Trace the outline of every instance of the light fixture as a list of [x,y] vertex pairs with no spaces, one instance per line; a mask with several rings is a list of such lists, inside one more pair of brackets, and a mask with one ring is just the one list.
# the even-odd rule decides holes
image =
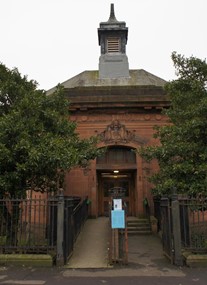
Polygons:
[[119,170],[115,170],[112,172],[116,173],[119,173]]

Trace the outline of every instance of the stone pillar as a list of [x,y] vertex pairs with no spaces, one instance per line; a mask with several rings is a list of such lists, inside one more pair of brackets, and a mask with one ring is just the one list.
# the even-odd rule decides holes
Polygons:
[[57,261],[56,259],[57,266],[61,266],[64,265],[64,255],[63,251],[64,233],[64,200],[63,191],[60,191],[58,198],[57,211]]
[[98,214],[98,195],[97,191],[98,191],[97,183],[96,168],[96,164],[95,160],[91,162],[91,170],[89,182],[89,189],[90,189],[89,193],[89,198],[91,202],[89,215],[94,218],[97,218]]
[[182,252],[181,239],[181,234],[180,221],[180,217],[179,202],[177,199],[177,195],[173,195],[172,200],[172,205],[171,203],[172,211],[172,220],[174,243],[174,264],[180,266],[184,265],[183,264]]

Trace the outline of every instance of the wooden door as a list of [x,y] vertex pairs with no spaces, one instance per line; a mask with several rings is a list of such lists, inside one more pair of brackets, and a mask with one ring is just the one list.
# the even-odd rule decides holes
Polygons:
[[120,197],[126,205],[127,207],[127,215],[131,215],[131,196],[132,191],[131,187],[131,183],[130,179],[128,177],[124,178],[101,178],[101,183],[99,191],[99,215],[109,216],[109,211],[110,209],[109,204],[116,195],[116,192],[121,192],[121,197]]

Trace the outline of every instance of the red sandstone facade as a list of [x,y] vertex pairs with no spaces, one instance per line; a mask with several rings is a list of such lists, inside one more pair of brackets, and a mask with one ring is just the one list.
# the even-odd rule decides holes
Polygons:
[[[70,102],[70,119],[77,123],[77,131],[81,138],[88,138],[92,136],[98,136],[100,140],[98,147],[108,147],[104,156],[90,162],[90,166],[85,169],[76,169],[70,170],[65,180],[65,195],[72,196],[88,197],[90,201],[90,215],[96,217],[108,214],[108,206],[113,191],[120,191],[127,206],[128,215],[135,216],[145,216],[145,211],[143,201],[147,197],[151,211],[153,215],[153,198],[151,192],[151,186],[147,179],[151,172],[156,171],[157,167],[156,163],[147,164],[134,150],[144,145],[152,145],[158,142],[153,138],[154,128],[155,124],[159,126],[167,123],[167,118],[161,113],[162,109],[168,107],[170,103],[167,96],[164,91],[164,86],[166,82],[162,79],[144,70],[127,70],[125,46],[127,39],[127,29],[124,22],[118,22],[115,17],[113,10],[108,21],[100,24],[99,35],[99,40],[101,47],[101,54],[100,58],[99,71],[86,71],[70,79],[62,84],[65,90],[65,94]],[[47,94],[52,93],[54,89],[50,89]],[[107,52],[107,44],[112,46],[110,46]],[[119,53],[119,42],[121,48]]]
[[[115,187],[119,187],[126,188],[126,195],[124,198],[128,206],[128,214],[134,216],[144,216],[143,200],[147,197],[152,211],[153,211],[153,202],[151,192],[151,186],[147,179],[150,173],[156,169],[157,165],[154,163],[148,164],[139,156],[133,151],[144,145],[157,143],[153,138],[153,126],[166,124],[168,119],[161,114],[162,108],[169,105],[167,98],[163,91],[162,86],[159,91],[162,95],[156,95],[157,91],[155,89],[155,95],[147,95],[147,91],[152,92],[153,86],[145,86],[146,95],[142,97],[137,95],[142,87],[136,86],[134,89],[134,94],[130,97],[127,93],[127,87],[123,95],[117,95],[117,102],[108,102],[107,106],[103,106],[103,102],[105,95],[96,95],[91,98],[88,94],[88,101],[92,99],[94,104],[92,107],[89,102],[84,103],[80,102],[75,103],[75,99],[71,100],[73,109],[71,109],[71,119],[77,122],[77,131],[83,139],[92,136],[100,136],[99,147],[109,147],[103,158],[98,158],[90,163],[88,169],[79,169],[71,170],[66,178],[66,183],[65,194],[84,197],[88,196],[91,201],[90,214],[95,217],[107,214],[108,204],[110,200],[110,195],[106,192]],[[80,97],[86,98],[83,87],[83,92]],[[136,103],[131,101],[131,98],[136,99]],[[114,174],[115,169],[119,171],[118,174]],[[68,96],[70,97],[71,90],[68,90]],[[111,91],[110,98],[113,96]]]

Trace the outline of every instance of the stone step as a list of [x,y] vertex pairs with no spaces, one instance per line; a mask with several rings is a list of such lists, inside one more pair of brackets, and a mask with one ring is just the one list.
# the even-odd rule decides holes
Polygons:
[[150,225],[145,225],[139,226],[136,225],[132,226],[127,226],[128,230],[130,229],[131,230],[151,230],[151,229]]
[[128,229],[141,229],[139,230],[151,229],[150,225],[146,225],[140,226],[134,225],[132,226],[127,226]]
[[149,221],[144,222],[136,221],[129,221],[128,220],[127,225],[131,226],[136,225],[140,226],[145,225],[149,225]]
[[152,234],[151,230],[149,231],[128,231],[128,235],[151,235]]
[[128,219],[127,222],[127,226],[128,234],[139,235],[150,234],[152,233],[151,228],[151,224],[150,226],[149,220],[145,219],[136,219],[132,218],[134,219]]
[[138,219],[132,219],[128,218],[127,221],[127,223],[134,223],[132,222],[139,223],[149,223],[149,220],[147,219],[142,219],[136,218]]

